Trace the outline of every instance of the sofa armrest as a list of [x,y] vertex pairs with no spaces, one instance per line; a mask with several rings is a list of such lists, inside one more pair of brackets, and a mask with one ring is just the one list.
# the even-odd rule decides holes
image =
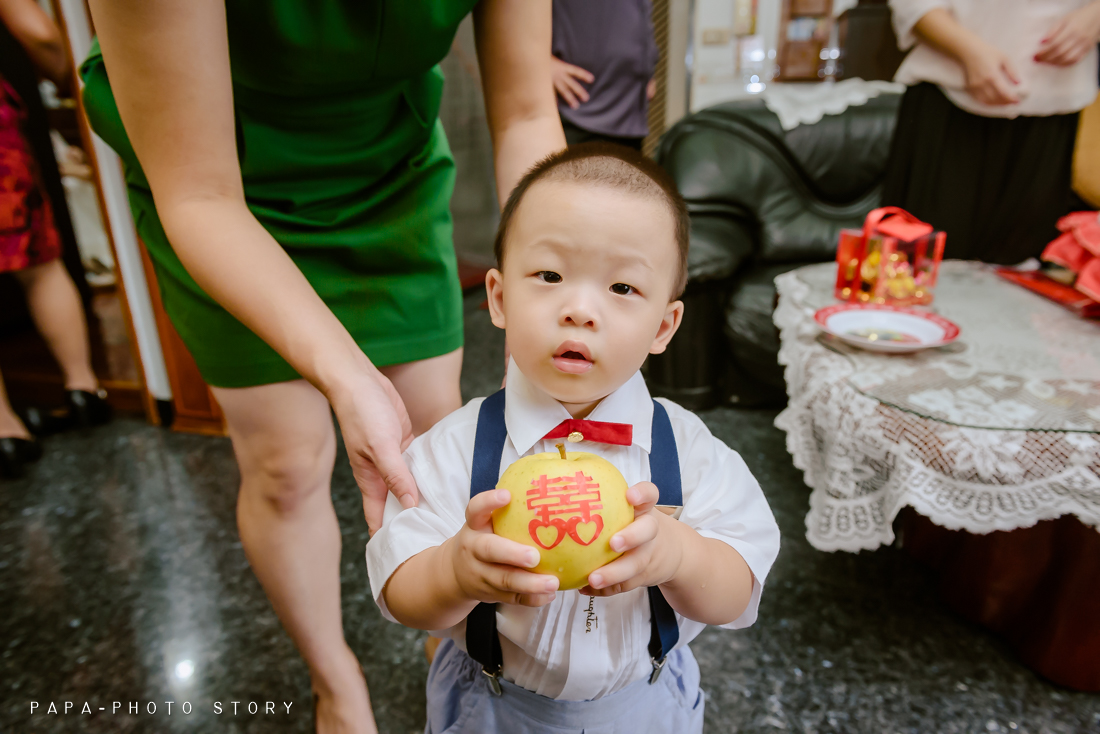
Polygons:
[[688,257],[688,280],[692,282],[718,280],[729,278],[741,269],[744,264],[752,258],[755,238],[751,226],[742,220],[728,216],[692,213],[691,220],[690,246]]

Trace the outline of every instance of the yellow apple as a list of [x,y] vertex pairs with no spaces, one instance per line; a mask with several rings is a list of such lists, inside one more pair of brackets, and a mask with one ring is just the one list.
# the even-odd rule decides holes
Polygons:
[[493,527],[496,534],[535,548],[540,552],[540,562],[533,572],[557,576],[562,590],[579,588],[586,585],[589,573],[622,555],[611,549],[609,542],[612,536],[633,521],[634,511],[625,496],[628,487],[622,474],[608,461],[593,454],[582,452],[567,453],[562,445],[558,445],[559,453],[539,453],[519,459],[504,472],[496,487],[511,491],[512,499],[508,505],[493,512]]

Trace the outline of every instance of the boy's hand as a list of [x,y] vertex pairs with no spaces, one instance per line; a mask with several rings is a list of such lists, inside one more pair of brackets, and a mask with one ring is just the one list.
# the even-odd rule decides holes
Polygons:
[[559,581],[555,576],[536,574],[526,570],[539,564],[538,550],[493,534],[491,514],[493,510],[507,505],[511,500],[510,491],[500,489],[477,494],[470,502],[466,511],[466,521],[459,533],[443,544],[461,594],[466,600],[491,603],[498,602],[535,607],[544,605],[553,600]]
[[642,587],[661,585],[672,579],[680,565],[682,546],[678,532],[679,522],[656,509],[659,493],[657,487],[650,482],[641,482],[631,487],[627,492],[626,498],[635,509],[635,521],[610,538],[612,550],[624,552],[622,556],[589,574],[589,585],[581,589],[581,593],[593,596],[610,596]]

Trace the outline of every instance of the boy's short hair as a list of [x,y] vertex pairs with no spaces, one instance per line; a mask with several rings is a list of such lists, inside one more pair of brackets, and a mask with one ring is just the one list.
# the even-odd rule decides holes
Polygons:
[[604,186],[661,200],[668,208],[673,220],[675,238],[679,253],[679,266],[671,298],[676,299],[686,287],[690,221],[686,205],[670,176],[657,163],[635,150],[611,143],[592,142],[572,146],[552,154],[541,160],[524,175],[512,191],[503,209],[494,244],[494,248],[498,269],[503,266],[506,239],[511,222],[521,201],[531,186],[540,181],[553,181],[587,183]]

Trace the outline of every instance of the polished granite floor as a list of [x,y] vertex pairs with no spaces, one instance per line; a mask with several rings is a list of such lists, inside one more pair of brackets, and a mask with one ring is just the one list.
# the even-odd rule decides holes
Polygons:
[[[228,440],[179,435],[128,418],[91,433],[51,438],[45,458],[26,479],[0,485],[0,732],[104,732],[308,732],[310,725],[307,670],[275,618],[244,558],[233,521],[237,474]],[[1100,732],[1100,697],[1057,688],[1032,674],[995,637],[956,618],[937,600],[929,576],[893,548],[858,555],[817,553],[803,539],[808,492],[792,466],[770,412],[717,409],[703,415],[716,434],[740,451],[768,494],[783,533],[783,547],[764,594],[760,622],[742,633],[707,631],[692,645],[703,669],[708,732],[1032,732],[1036,734]],[[363,558],[367,534],[357,490],[344,460],[339,460],[333,487],[343,533],[344,610],[348,639],[364,664],[382,732],[422,731],[424,716],[422,635],[382,621],[370,597]],[[500,382],[502,340],[473,296],[467,300],[468,345],[463,387],[468,396],[484,394]]]

